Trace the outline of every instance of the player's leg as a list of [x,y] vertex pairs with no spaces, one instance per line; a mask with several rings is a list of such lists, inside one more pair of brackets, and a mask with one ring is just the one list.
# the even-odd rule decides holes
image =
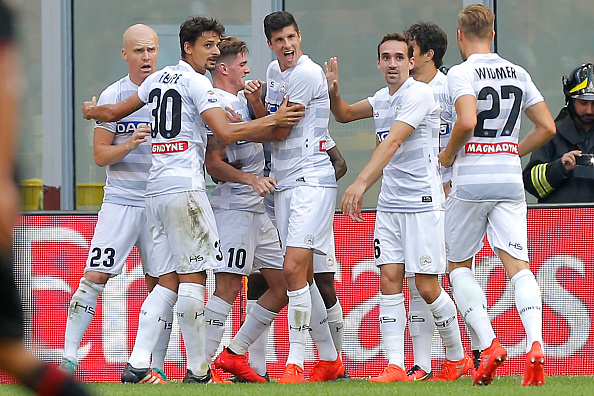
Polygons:
[[[159,282],[158,267],[155,262],[154,245],[152,234],[149,227],[145,208],[143,211],[143,222],[138,240],[136,244],[143,266],[145,274],[145,281],[149,294]],[[151,361],[151,368],[166,380],[167,378],[164,367],[165,358],[170,338],[173,321],[173,310],[166,310],[165,322],[163,329],[152,352]]]
[[254,218],[254,213],[245,211],[233,210],[224,210],[214,213],[221,240],[221,248],[225,265],[215,271],[216,287],[214,293],[205,306],[206,338],[206,362],[211,363],[220,344],[225,328],[225,322],[232,309],[232,305],[241,289],[243,276],[249,275],[253,266],[256,232],[258,231],[253,228]]
[[482,240],[487,228],[488,216],[495,205],[495,202],[466,202],[449,197],[446,201],[446,238],[449,248],[449,274],[452,291],[460,312],[466,323],[476,333],[481,345],[481,363],[473,378],[473,384],[478,385],[485,385],[492,382],[495,371],[507,357],[507,353],[496,337],[487,312],[487,303],[485,294],[474,277],[471,267],[473,257],[479,252],[483,245]]
[[431,357],[431,350],[433,335],[435,328],[435,324],[433,316],[429,307],[417,289],[414,274],[407,273],[408,287],[410,295],[408,319],[409,317],[409,331],[412,341],[414,361],[414,365],[406,372],[410,381],[418,381],[432,378]]
[[408,272],[414,272],[416,288],[421,296],[427,304],[444,345],[445,349],[446,360],[436,378],[442,380],[455,380],[468,371],[472,365],[472,360],[465,355],[458,322],[456,307],[452,299],[441,287],[437,275],[445,273],[447,268],[446,257],[444,223],[444,212],[439,210],[417,213],[403,214],[406,224],[404,239],[406,268]]
[[[261,335],[249,346],[248,351],[249,363],[256,373],[262,376],[266,376],[267,370],[266,363],[266,359],[268,343],[268,337],[271,327],[267,327]],[[246,313],[248,314],[261,296],[268,290],[268,285],[265,279],[261,273],[257,272],[252,274],[248,277],[247,296]]]
[[343,311],[339,300],[336,295],[334,274],[337,272],[337,265],[333,230],[332,229],[330,253],[323,255],[314,253],[313,260],[313,265],[314,279],[324,302],[328,319],[328,324],[334,345],[339,355],[342,349],[344,326]]
[[168,325],[168,320],[171,316],[172,309],[178,297],[177,293],[179,280],[176,271],[162,216],[168,206],[168,200],[172,197],[168,195],[147,198],[146,214],[153,237],[153,259],[154,268],[150,268],[152,273],[159,276],[158,283],[149,294],[143,303],[140,311],[137,334],[135,339],[134,346],[127,365],[122,374],[122,382],[145,383],[159,383],[164,382],[164,378],[157,373],[150,369],[150,357],[162,333]]
[[539,287],[534,275],[530,269],[528,260],[526,206],[524,202],[499,202],[490,214],[490,226],[487,231],[489,241],[496,250],[504,266],[513,286],[516,306],[526,332],[528,342],[526,348],[527,356],[526,365],[522,385],[544,385],[544,360],[542,330],[542,300]]
[[339,300],[336,295],[334,276],[334,272],[316,272],[316,261],[326,261],[326,256],[314,254],[314,279],[323,300],[326,311],[328,323],[335,348],[339,354],[342,349],[344,328],[343,310]]
[[184,382],[210,382],[211,378],[209,367],[205,354],[205,323],[204,310],[206,275],[206,269],[212,269],[217,273],[224,265],[218,232],[214,215],[210,206],[206,193],[201,191],[188,191],[179,194],[169,207],[166,222],[167,226],[168,238],[180,280],[178,292],[178,320],[184,341],[187,359],[187,372]]
[[[99,213],[86,264],[85,273],[71,299],[66,325],[63,360],[60,367],[72,375],[78,365],[77,352],[83,337],[93,319],[99,294],[103,291],[106,283],[110,277],[121,273],[124,264],[138,237],[140,226],[142,219],[141,214],[142,208],[104,203]],[[116,236],[113,232],[114,229],[120,230]]]
[[374,249],[375,263],[380,269],[380,311],[379,316],[380,332],[388,360],[388,366],[376,377],[371,377],[370,382],[395,382],[407,380],[407,375],[404,369],[404,334],[406,326],[406,309],[404,303],[404,295],[402,290],[405,271],[401,219],[399,214],[377,211],[374,233]]

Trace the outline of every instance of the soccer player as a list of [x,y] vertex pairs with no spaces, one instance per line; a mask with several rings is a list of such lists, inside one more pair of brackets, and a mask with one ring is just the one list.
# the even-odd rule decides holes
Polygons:
[[333,114],[338,122],[349,122],[360,119],[374,117],[378,145],[369,162],[351,186],[346,190],[341,202],[341,209],[355,221],[363,221],[361,214],[364,193],[383,175],[377,211],[374,235],[374,247],[376,263],[380,268],[380,328],[389,364],[379,376],[371,378],[370,382],[388,382],[409,381],[404,368],[404,335],[406,324],[406,315],[402,290],[405,271],[414,273],[417,290],[428,305],[446,349],[446,361],[435,378],[443,380],[456,380],[470,369],[472,362],[465,354],[461,341],[455,304],[439,284],[438,275],[446,271],[443,204],[444,196],[437,161],[440,110],[430,86],[408,77],[414,65],[413,49],[402,33],[384,35],[378,47],[378,66],[388,85],[367,99],[350,105],[340,97],[337,58],[332,58],[325,66]]
[[[440,149],[445,148],[455,119],[455,110],[449,96],[447,88],[447,78],[439,69],[442,65],[447,46],[447,35],[438,25],[428,22],[418,22],[407,29],[404,33],[413,46],[414,65],[411,74],[415,80],[429,84],[433,91],[436,102],[440,105],[440,124],[439,145]],[[407,272],[408,286],[410,294],[409,311],[409,331],[412,341],[414,357],[414,364],[407,372],[409,380],[416,381],[432,378],[431,361],[431,347],[433,335],[435,328],[433,317],[428,305],[417,290],[413,273]],[[441,168],[442,183],[447,196],[451,174],[451,168]]]
[[[207,172],[220,181],[212,193],[211,202],[220,236],[225,265],[215,270],[216,288],[205,308],[206,334],[206,357],[208,364],[212,361],[223,335],[225,322],[235,300],[241,289],[243,277],[258,269],[271,287],[252,305],[241,331],[260,335],[264,330],[262,324],[274,320],[277,314],[287,303],[286,288],[282,270],[282,253],[277,231],[264,209],[263,196],[273,192],[276,181],[264,175],[264,155],[262,143],[238,141],[229,145],[221,144],[214,135],[209,134],[205,160]],[[223,108],[228,108],[244,120],[251,120],[247,96],[263,114],[265,110],[260,100],[261,88],[248,94],[244,92],[245,84],[244,77],[250,72],[247,59],[248,48],[244,42],[233,37],[224,37],[219,44],[220,53],[215,68],[211,71],[214,89]],[[267,380],[265,371],[256,377],[246,379],[256,382]],[[242,170],[237,169],[228,162],[242,163]]]
[[8,7],[0,0],[0,134],[2,141],[0,148],[0,215],[0,301],[0,370],[13,377],[37,395],[79,395],[83,396],[88,394],[84,388],[67,374],[55,367],[40,360],[27,350],[23,337],[23,314],[20,296],[15,283],[12,252],[13,246],[13,229],[17,221],[19,200],[18,190],[15,180],[15,157],[18,132],[19,75],[17,52],[12,15]]
[[274,127],[292,125],[303,116],[302,106],[287,106],[285,100],[278,113],[247,122],[230,124],[205,73],[215,67],[219,53],[218,45],[225,29],[217,20],[198,16],[188,18],[180,27],[180,44],[182,58],[177,65],[166,67],[145,79],[137,93],[116,104],[96,106],[95,98],[83,105],[83,117],[107,121],[118,120],[148,103],[151,117],[153,165],[150,170],[146,193],[149,222],[153,232],[155,259],[160,267],[159,283],[148,296],[141,309],[137,337],[129,362],[122,375],[123,382],[141,382],[149,373],[149,358],[163,327],[162,320],[177,300],[178,318],[186,349],[188,367],[184,382],[211,382],[211,377],[205,354],[204,308],[206,269],[224,266],[214,215],[206,195],[203,167],[206,144],[207,125],[219,140],[228,144]]
[[[126,260],[134,245],[138,248],[144,268],[149,292],[156,285],[159,274],[153,270],[153,241],[147,222],[144,197],[151,161],[150,129],[137,128],[143,124],[148,125],[151,116],[146,106],[119,121],[106,123],[97,120],[94,132],[94,159],[98,166],[106,166],[107,178],[104,197],[85,267],[85,273],[71,299],[66,327],[64,353],[61,368],[72,374],[78,365],[77,352],[83,337],[94,316],[98,297],[111,277],[121,273]],[[122,57],[128,65],[128,75],[109,86],[100,96],[98,104],[117,103],[136,93],[140,84],[156,70],[158,51],[158,38],[154,29],[142,24],[137,24],[128,28],[123,35]],[[170,311],[165,319],[163,332],[153,352],[152,366],[160,380],[166,379],[164,372],[164,360],[174,315]]]
[[[264,28],[269,48],[274,51],[277,59],[270,64],[267,70],[267,82],[266,103],[269,113],[274,114],[288,95],[292,103],[299,103],[306,107],[304,118],[292,128],[276,128],[282,140],[273,142],[271,177],[278,181],[274,197],[276,222],[285,254],[283,267],[289,295],[288,314],[290,348],[286,368],[278,382],[284,383],[304,381],[303,365],[306,339],[309,331],[317,346],[320,360],[316,364],[308,381],[328,381],[344,374],[344,366],[334,346],[328,325],[325,306],[313,279],[313,252],[326,254],[330,251],[332,239],[332,228],[337,185],[332,165],[326,152],[324,143],[329,119],[329,101],[323,70],[301,51],[301,36],[296,21],[290,13],[281,11],[267,15],[264,21]],[[237,335],[229,346],[215,361],[215,365],[240,377],[243,372],[253,371],[243,357],[254,338],[239,344]]]
[[[343,342],[344,324],[343,311],[339,300],[336,295],[334,275],[337,269],[335,249],[331,248],[330,254],[324,255],[314,253],[313,260],[313,267],[314,279],[322,297],[326,309],[331,336],[337,352],[341,353]],[[257,374],[264,376],[266,372],[266,352],[268,340],[269,328],[267,328],[258,339],[251,344],[248,349],[249,363]],[[252,273],[248,279],[246,310],[249,314],[250,309],[269,287],[260,273]],[[347,172],[347,163],[329,133],[326,137],[326,151],[334,168],[337,182]],[[275,222],[273,196],[269,194],[264,197],[264,204],[266,212],[274,224]],[[264,143],[264,151],[267,165],[264,169],[265,176],[270,170],[271,148],[269,143]],[[347,370],[341,378],[348,378]]]
[[[492,248],[502,261],[514,290],[516,306],[527,335],[527,356],[522,385],[544,385],[544,360],[542,330],[542,303],[539,287],[530,269],[527,248],[527,223],[520,157],[540,147],[555,134],[555,125],[542,96],[525,70],[491,52],[490,48],[494,35],[494,14],[487,6],[474,4],[463,9],[458,16],[457,41],[463,63],[450,69],[447,76],[449,91],[456,108],[457,117],[448,146],[438,155],[441,163],[445,167],[453,166],[452,187],[446,203],[446,238],[449,249],[450,282],[457,305],[467,324],[479,338],[482,350],[480,366],[474,375],[473,383],[486,385],[493,381],[495,370],[505,361],[507,354],[494,333],[486,311],[487,301],[471,270],[472,257],[480,251],[485,231]],[[536,126],[518,145],[521,109]]]

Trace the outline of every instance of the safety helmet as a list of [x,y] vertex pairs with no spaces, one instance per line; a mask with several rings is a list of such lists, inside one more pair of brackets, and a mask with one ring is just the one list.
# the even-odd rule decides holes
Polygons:
[[590,100],[594,100],[594,66],[591,62],[580,66],[572,71],[569,77],[563,76],[562,80],[563,86],[563,91],[566,97],[566,102],[569,103],[571,98],[575,99]]

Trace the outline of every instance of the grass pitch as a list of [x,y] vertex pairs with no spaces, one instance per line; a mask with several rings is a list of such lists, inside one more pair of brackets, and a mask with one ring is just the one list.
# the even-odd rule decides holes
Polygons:
[[[165,386],[153,385],[139,385],[115,383],[92,383],[87,385],[89,390],[96,395],[183,396],[195,395],[254,396],[272,396],[281,395],[302,396],[325,395],[332,396],[341,395],[390,396],[399,394],[408,396],[423,395],[456,396],[485,395],[560,395],[564,396],[585,395],[594,395],[594,376],[547,376],[545,385],[541,387],[524,387],[520,386],[521,376],[503,376],[497,378],[491,385],[484,387],[473,386],[471,377],[464,377],[455,382],[432,382],[373,384],[361,379],[321,383],[287,384],[270,383],[264,384],[231,384],[217,385],[184,384],[180,382],[173,382]],[[28,394],[16,385],[0,385],[0,395],[24,396]]]

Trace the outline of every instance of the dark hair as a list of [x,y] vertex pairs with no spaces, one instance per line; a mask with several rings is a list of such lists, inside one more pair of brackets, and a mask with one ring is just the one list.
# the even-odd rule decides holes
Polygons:
[[407,37],[409,41],[414,41],[419,46],[421,54],[426,54],[429,50],[433,50],[434,54],[432,59],[436,68],[440,68],[443,63],[443,57],[447,49],[447,35],[440,27],[433,23],[429,22],[418,22],[407,29],[404,33]]
[[214,19],[197,16],[190,17],[180,25],[179,37],[180,41],[181,55],[184,59],[186,54],[184,48],[184,43],[189,42],[192,46],[198,38],[205,32],[211,31],[216,33],[220,36],[224,36],[225,32],[224,26]]
[[409,59],[412,58],[413,54],[413,47],[412,45],[404,34],[400,33],[389,33],[384,36],[378,45],[377,49],[378,59],[380,59],[380,47],[384,42],[393,40],[406,43],[407,45],[407,54]]
[[299,31],[297,23],[291,13],[284,11],[277,11],[279,12],[274,12],[266,16],[264,20],[264,29],[267,40],[270,40],[273,32],[279,31],[283,29],[288,26],[294,26],[295,30]]
[[247,46],[245,42],[238,39],[232,36],[228,36],[221,38],[219,45],[220,54],[218,58],[217,62],[221,62],[225,59],[230,57],[234,58],[236,56],[241,53],[247,54],[249,51]]

